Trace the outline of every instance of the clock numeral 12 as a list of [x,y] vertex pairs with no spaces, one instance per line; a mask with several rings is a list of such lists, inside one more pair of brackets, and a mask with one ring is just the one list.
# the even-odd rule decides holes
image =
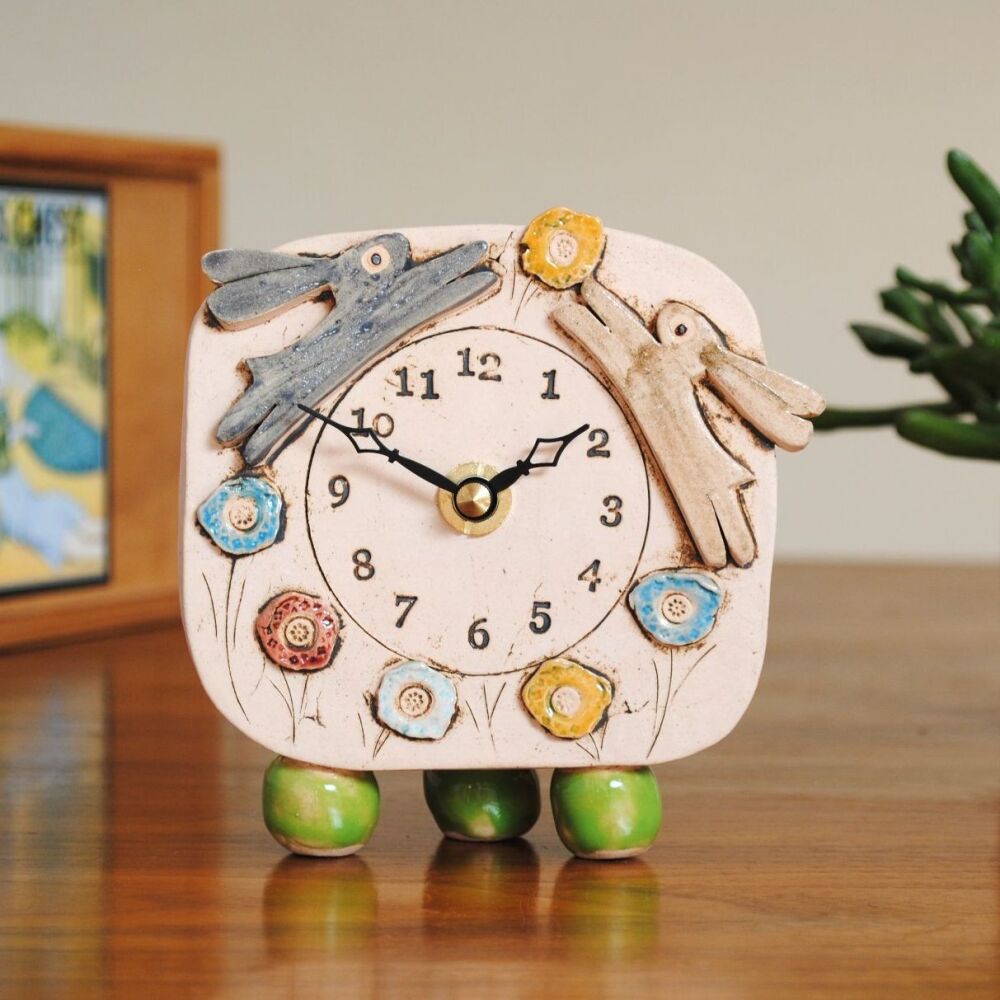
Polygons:
[[[432,368],[427,371],[419,373],[419,377],[424,381],[425,387],[419,398],[429,400],[439,399],[440,395],[434,391],[434,377],[435,373]],[[409,370],[406,366],[395,370],[394,374],[398,376],[400,381],[400,386],[395,395],[402,397],[411,397],[415,394],[409,386]]]
[[395,606],[398,607],[405,604],[406,606],[398,618],[395,623],[395,627],[401,629],[405,623],[407,617],[418,600],[417,596],[407,595],[396,595],[395,600]]
[[577,579],[588,584],[588,588],[590,592],[595,592],[598,586],[601,582],[599,575],[600,563],[600,559],[595,559],[578,575]]
[[[497,354],[490,351],[479,356],[478,362],[484,369],[477,374],[479,379],[485,381],[501,381],[499,370],[501,363],[501,357]],[[471,348],[467,347],[456,352],[462,360],[462,367],[458,375],[464,377],[474,377],[477,373],[473,371],[471,363]]]

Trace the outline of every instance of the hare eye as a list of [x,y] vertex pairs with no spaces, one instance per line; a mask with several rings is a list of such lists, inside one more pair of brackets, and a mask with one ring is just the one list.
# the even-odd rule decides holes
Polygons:
[[684,324],[679,324],[674,331],[677,336],[684,336],[687,332],[687,326]]
[[361,260],[361,264],[367,272],[374,275],[384,270],[389,265],[391,258],[385,247],[381,245],[376,245],[368,250],[363,256]]

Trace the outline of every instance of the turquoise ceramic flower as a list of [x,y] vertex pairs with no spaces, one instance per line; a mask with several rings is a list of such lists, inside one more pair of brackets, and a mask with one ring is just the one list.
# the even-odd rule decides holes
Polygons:
[[223,482],[199,508],[197,514],[197,521],[221,550],[231,555],[238,556],[255,553],[273,544],[279,536],[283,525],[284,504],[280,492],[269,482],[260,476],[242,475]]
[[379,722],[395,732],[411,739],[430,740],[440,739],[450,727],[457,710],[457,690],[450,678],[420,661],[410,660],[394,666],[383,675],[376,697],[376,712]]
[[679,569],[670,571],[657,571],[647,575],[634,586],[629,595],[628,603],[641,627],[654,639],[668,646],[684,646],[700,641],[713,629],[725,590],[715,577],[695,570]]

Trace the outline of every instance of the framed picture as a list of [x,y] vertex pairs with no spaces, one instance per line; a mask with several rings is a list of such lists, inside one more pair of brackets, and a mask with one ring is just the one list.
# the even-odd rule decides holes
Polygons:
[[208,146],[0,125],[0,648],[177,620],[177,501],[184,361],[188,320],[208,289],[199,267],[200,255],[218,244],[218,153]]

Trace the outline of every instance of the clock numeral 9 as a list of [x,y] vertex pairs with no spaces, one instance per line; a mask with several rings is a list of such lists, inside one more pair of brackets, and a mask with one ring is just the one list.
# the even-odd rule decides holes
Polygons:
[[605,447],[609,441],[609,436],[607,431],[601,428],[595,428],[588,433],[588,440],[594,443],[588,448],[586,453],[587,457],[600,457],[605,458],[610,457],[610,451]]
[[482,627],[486,622],[487,618],[479,618],[474,620],[468,631],[468,640],[469,644],[473,649],[480,650],[484,649],[489,645],[490,639],[488,631]]
[[328,489],[332,499],[330,505],[332,509],[336,509],[346,503],[350,495],[350,483],[346,476],[342,475],[336,475],[329,480],[328,485]]
[[622,517],[621,509],[624,503],[620,497],[613,495],[604,497],[603,504],[606,509],[607,513],[601,515],[600,520],[601,524],[608,527],[616,527],[621,523]]
[[375,574],[375,568],[372,562],[372,554],[370,550],[362,548],[355,551],[352,556],[352,560],[354,564],[353,574],[359,580],[363,581],[371,579]]
[[532,606],[531,619],[529,623],[529,629],[536,634],[542,634],[548,631],[552,623],[551,617],[546,610],[551,608],[551,602],[545,601],[535,601]]
[[[394,430],[394,423],[393,419],[389,414],[383,413],[379,413],[374,416],[371,423],[371,427],[379,438],[384,438],[390,436]],[[357,418],[357,426],[359,430],[364,429],[365,425],[364,421],[365,411],[363,407],[351,411],[351,415]]]
[[[497,354],[490,351],[479,356],[478,362],[482,369],[478,374],[478,379],[486,381],[502,381],[499,371],[501,364],[501,357]],[[473,370],[471,362],[471,349],[467,347],[457,352],[462,361],[462,367],[457,375],[465,377],[475,377],[477,373]]]
[[418,600],[417,596],[407,595],[396,595],[395,600],[395,606],[399,607],[402,605],[406,605],[404,609],[394,624],[396,628],[402,628],[409,614]]
[[595,559],[578,575],[577,579],[588,584],[588,588],[590,592],[595,592],[598,585],[602,582],[599,576],[600,560]]
[[[424,390],[419,398],[426,400],[440,399],[439,394],[434,391],[434,369],[419,373],[419,377],[424,380]],[[415,394],[409,386],[409,369],[405,367],[394,370],[394,374],[399,377],[400,387],[395,394],[400,397],[411,397]]]

